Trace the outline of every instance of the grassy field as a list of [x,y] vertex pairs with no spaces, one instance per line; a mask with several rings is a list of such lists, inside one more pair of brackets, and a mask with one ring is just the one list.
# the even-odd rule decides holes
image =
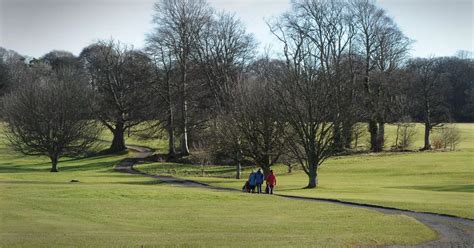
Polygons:
[[[269,196],[214,191],[203,189],[164,185],[156,180],[140,176],[117,173],[113,171],[114,164],[127,155],[90,157],[81,159],[63,158],[59,165],[60,173],[49,173],[49,160],[39,157],[25,157],[0,144],[0,247],[47,247],[70,246],[79,247],[128,246],[158,246],[186,247],[233,246],[237,247],[254,245],[257,239],[267,246],[283,247],[294,246],[322,246],[326,247],[373,246],[395,244],[413,244],[434,239],[437,234],[410,217],[384,214],[372,211],[328,204],[290,200]],[[74,178],[80,183],[70,183]]]
[[[337,199],[354,202],[380,205],[399,208],[448,214],[470,218],[474,218],[474,155],[474,124],[458,124],[463,138],[458,151],[452,152],[425,152],[366,154],[331,158],[319,169],[319,188],[311,190],[302,189],[307,183],[307,176],[300,169],[291,174],[286,173],[286,167],[281,165],[274,168],[278,176],[278,186],[276,190],[279,194]],[[138,169],[154,174],[171,174],[208,183],[213,185],[234,188],[241,188],[245,180],[230,179],[235,173],[234,167],[230,166],[224,167],[210,166],[205,168],[203,177],[201,166],[179,165],[166,163],[140,164]],[[418,132],[414,143],[413,148],[421,147],[423,143],[422,125],[417,125]],[[387,126],[387,144],[390,144],[395,132],[395,126]],[[243,176],[247,176],[252,168],[246,168]]]

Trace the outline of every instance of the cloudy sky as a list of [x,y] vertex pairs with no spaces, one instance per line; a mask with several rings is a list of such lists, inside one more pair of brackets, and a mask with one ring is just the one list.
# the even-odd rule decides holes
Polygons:
[[[53,49],[70,51],[76,54],[80,53],[81,49],[96,40],[114,38],[138,48],[142,47],[145,34],[152,29],[151,21],[152,17],[154,0],[0,0],[0,46],[17,51],[22,54],[38,57]],[[378,2],[398,24],[404,33],[416,42],[413,46],[412,56],[439,56],[452,55],[458,50],[474,50],[474,0],[379,0]],[[278,15],[288,9],[290,5],[290,0],[209,0],[210,4],[216,8],[234,12],[247,25],[248,31],[254,33],[263,51],[267,47],[276,47],[275,40],[269,32],[264,20]]]

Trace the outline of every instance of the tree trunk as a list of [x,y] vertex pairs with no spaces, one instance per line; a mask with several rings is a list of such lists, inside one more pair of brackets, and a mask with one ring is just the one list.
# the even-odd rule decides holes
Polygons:
[[168,127],[169,144],[168,151],[168,158],[174,158],[176,153],[175,148],[175,141],[173,129],[172,127]]
[[258,163],[263,171],[264,176],[265,178],[269,175],[271,168],[270,155],[264,155],[261,162],[259,163]]
[[182,120],[183,124],[183,133],[181,141],[181,153],[184,157],[185,156],[189,155],[188,138],[187,121],[187,103],[185,100],[183,103],[183,116]]
[[385,135],[384,131],[385,123],[383,122],[379,122],[378,125],[377,143],[377,151],[379,152],[383,150],[385,138],[384,133]]
[[263,168],[262,166],[263,174],[264,174],[264,178],[265,178],[270,174],[270,170],[271,170],[270,166],[264,166]]
[[368,124],[368,130],[370,134],[370,146],[371,144],[370,150],[373,152],[378,152],[377,147],[378,129],[377,122],[373,120],[370,120]]
[[344,140],[342,133],[341,126],[339,122],[335,122],[333,128],[334,136],[333,140],[335,151],[336,152],[342,152],[344,149],[344,143],[343,138]]
[[168,154],[168,158],[174,158],[176,153],[175,148],[174,126],[174,124],[173,107],[171,103],[171,92],[169,80],[167,84],[168,92],[167,96],[168,106],[168,126],[167,128],[169,140]]
[[169,140],[168,145],[169,145],[168,150],[168,158],[174,158],[176,153],[175,148],[175,140],[174,133],[173,118],[171,112],[170,113],[168,117],[168,128],[167,128]]
[[399,150],[398,149],[399,147],[398,140],[399,140],[400,124],[397,124],[396,136],[395,143],[395,149]]
[[423,146],[422,150],[430,150],[431,148],[430,140],[430,136],[431,128],[430,123],[426,122],[425,123],[424,141],[424,148]]
[[236,179],[241,179],[241,163],[239,160],[236,167]]
[[188,132],[187,127],[188,123],[187,108],[187,99],[186,101],[187,96],[186,92],[187,82],[186,83],[187,77],[187,71],[186,61],[183,62],[183,63],[181,75],[182,85],[182,123],[183,133],[181,141],[181,153],[184,157],[185,156],[189,155],[188,138]]
[[124,137],[124,132],[125,132],[124,128],[124,124],[119,122],[115,125],[115,129],[113,131],[113,138],[112,143],[109,149],[109,151],[113,153],[118,152],[124,151],[126,149]]
[[353,128],[353,124],[349,122],[345,121],[347,122],[343,122],[342,126],[343,136],[344,137],[343,142],[344,143],[343,145],[345,149],[349,149],[351,148],[352,138]]
[[315,170],[310,170],[309,180],[308,184],[306,188],[310,189],[312,188],[316,188],[318,183],[317,176],[317,169],[313,169]]
[[52,166],[50,172],[58,172],[57,166],[58,162],[58,157],[57,155],[53,155],[50,157]]
[[316,158],[316,154],[310,152],[310,154],[308,154],[308,166],[309,164],[308,172],[309,180],[308,184],[306,188],[310,189],[312,188],[316,188],[318,183],[317,178],[317,173],[318,163]]

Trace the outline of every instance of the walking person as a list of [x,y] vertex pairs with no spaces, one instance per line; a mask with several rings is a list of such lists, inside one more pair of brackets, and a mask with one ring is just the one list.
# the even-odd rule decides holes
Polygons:
[[255,175],[256,177],[256,181],[257,193],[260,194],[262,193],[262,185],[264,181],[264,176],[260,168]]
[[274,187],[276,186],[276,177],[273,172],[273,170],[270,170],[270,172],[266,179],[267,186],[269,187],[269,193],[272,194],[273,194]]
[[249,181],[248,179],[249,183],[250,189],[252,193],[255,193],[256,181],[256,174],[253,170],[249,176]]

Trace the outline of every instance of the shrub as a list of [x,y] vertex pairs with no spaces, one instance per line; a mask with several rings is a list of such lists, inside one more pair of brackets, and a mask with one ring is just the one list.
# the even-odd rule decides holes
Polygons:
[[439,135],[433,135],[432,138],[431,144],[433,149],[440,149],[444,148],[445,144],[443,139],[441,135],[437,134]]
[[411,123],[407,123],[403,122],[405,123],[397,123],[397,130],[396,134],[395,145],[394,146],[396,150],[405,150],[409,148],[413,142],[414,141],[414,137],[417,133],[415,124]]
[[454,151],[461,140],[461,136],[460,131],[455,125],[449,125],[451,126],[444,127],[441,132],[441,134],[444,140],[444,149],[449,149],[452,151]]
[[[353,144],[353,148],[357,150],[359,143],[360,140],[365,137],[367,127],[363,124],[361,123],[357,123],[353,126],[352,131],[352,136]],[[370,140],[368,142],[370,145]]]
[[437,134],[433,135],[432,142],[432,147],[435,149],[448,149],[452,151],[454,151],[461,140],[461,136],[460,131],[455,125],[449,125],[439,128]]

